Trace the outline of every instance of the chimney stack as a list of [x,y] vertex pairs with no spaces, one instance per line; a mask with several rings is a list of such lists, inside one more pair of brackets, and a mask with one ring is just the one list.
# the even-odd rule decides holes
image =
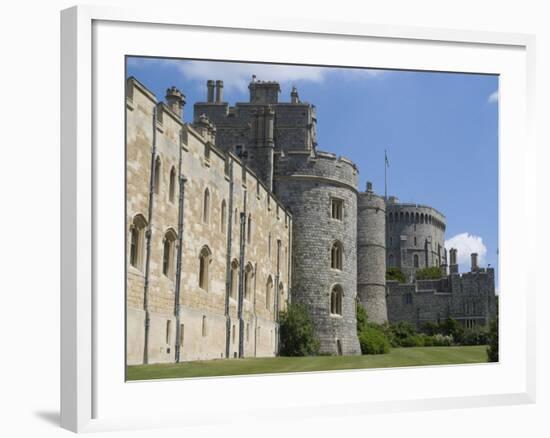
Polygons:
[[185,96],[175,86],[171,86],[173,87],[167,89],[165,98],[167,105],[175,115],[176,114],[178,117],[183,118],[182,114],[183,108],[186,102]]
[[211,103],[214,102],[214,81],[212,80],[208,80],[207,83],[207,102]]
[[475,271],[479,270],[478,263],[478,254],[476,253],[472,253],[471,256],[471,271]]
[[451,274],[455,273],[456,274],[458,273],[457,254],[457,249],[455,248],[451,248],[450,251],[450,260],[449,269]]
[[373,187],[372,182],[368,181],[366,185],[366,192],[368,193],[372,193],[373,191]]
[[221,103],[223,99],[223,81],[221,80],[217,80],[216,83],[216,103]]

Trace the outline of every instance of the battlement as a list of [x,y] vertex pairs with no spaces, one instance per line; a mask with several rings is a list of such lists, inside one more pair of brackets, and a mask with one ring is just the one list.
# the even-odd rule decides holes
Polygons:
[[345,185],[357,192],[358,188],[358,168],[351,160],[345,157],[338,157],[336,154],[322,151],[308,150],[290,151],[283,154],[277,154],[275,158],[275,166],[274,173],[279,178],[299,178],[308,179],[317,178],[330,181],[337,184]]
[[427,205],[412,203],[399,203],[395,197],[389,197],[387,204],[388,223],[417,224],[425,224],[435,226],[445,232],[446,224],[446,220],[445,215],[434,208]]

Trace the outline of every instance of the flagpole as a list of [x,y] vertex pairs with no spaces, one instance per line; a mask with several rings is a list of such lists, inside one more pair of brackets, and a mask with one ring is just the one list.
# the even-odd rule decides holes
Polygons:
[[385,148],[385,152],[384,171],[384,177],[385,195],[385,200],[387,203],[387,161],[388,163],[387,156],[387,151]]

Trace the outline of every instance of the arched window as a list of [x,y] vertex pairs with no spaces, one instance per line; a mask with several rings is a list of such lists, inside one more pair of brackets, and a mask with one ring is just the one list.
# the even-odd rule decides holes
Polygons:
[[248,263],[245,269],[244,276],[244,298],[248,300],[251,296],[253,282],[252,284],[254,274],[252,264]]
[[203,202],[203,220],[204,224],[209,222],[210,208],[210,193],[208,189],[206,189],[204,193]]
[[408,223],[409,223],[409,214],[407,211],[405,214],[405,222]]
[[341,243],[337,241],[333,243],[331,250],[331,268],[335,269],[342,270],[343,264],[343,248]]
[[389,259],[388,261],[389,267],[394,267],[395,265],[394,258],[393,254],[391,254],[389,255]]
[[417,254],[415,254],[413,258],[414,267],[417,268],[419,267],[419,258]]
[[134,217],[134,218],[130,226],[130,262],[131,266],[141,270],[143,265],[143,256],[145,231],[147,223],[144,217],[140,213]]
[[415,223],[419,223],[419,213],[416,213],[415,218]]
[[417,238],[418,237],[414,236],[414,246],[417,246]]
[[331,314],[336,315],[342,315],[342,301],[343,293],[342,288],[338,285],[337,285],[332,288],[331,295],[330,306],[330,310]]
[[420,223],[423,224],[424,222],[424,214],[421,214],[420,217]]
[[231,280],[230,297],[234,299],[238,298],[237,297],[238,291],[238,276],[239,264],[237,260],[238,259],[234,259],[231,264]]
[[160,190],[161,172],[161,161],[159,156],[158,155],[155,161],[154,174],[154,183],[153,190],[155,194],[159,194]]
[[392,223],[393,221],[393,213],[390,212],[389,215],[389,222]]
[[169,188],[169,199],[172,204],[175,200],[175,195],[176,175],[176,171],[174,167],[173,166],[170,173]]
[[177,236],[174,230],[170,228],[165,234],[163,242],[163,274],[171,278],[174,273],[174,264],[175,244]]
[[247,242],[250,243],[251,243],[252,227],[252,220],[251,215],[248,216],[247,229]]
[[270,310],[272,307],[273,287],[273,281],[271,275],[268,278],[266,285],[266,295],[265,299],[266,309]]
[[210,249],[205,245],[201,250],[199,257],[199,287],[204,290],[208,292],[209,284],[209,265],[211,262],[211,253]]
[[221,206],[221,210],[220,227],[220,231],[225,234],[226,228],[226,214],[227,216],[226,209],[226,202],[227,201],[223,200]]

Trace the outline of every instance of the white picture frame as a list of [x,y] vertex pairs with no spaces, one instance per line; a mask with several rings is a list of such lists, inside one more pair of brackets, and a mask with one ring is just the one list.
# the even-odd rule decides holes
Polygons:
[[[74,432],[206,424],[215,412],[217,422],[229,421],[235,413],[265,420],[283,414],[296,418],[344,414],[528,403],[535,401],[535,346],[534,271],[521,256],[535,246],[535,144],[532,131],[534,104],[534,36],[527,35],[424,28],[269,18],[226,22],[223,17],[191,15],[185,12],[81,6],[64,10],[61,15],[62,154],[61,161],[61,426]],[[103,219],[109,207],[124,209],[123,191],[111,190],[124,180],[120,159],[123,99],[108,116],[105,108],[123,94],[124,82],[119,73],[124,54],[295,62],[306,57],[305,63],[322,63],[327,50],[315,50],[316,45],[334,43],[334,65],[342,63],[347,50],[335,50],[343,45],[372,50],[369,66],[359,59],[357,65],[374,67],[435,70],[468,71],[501,74],[500,129],[499,243],[502,250],[500,256],[500,284],[501,360],[499,364],[342,372],[132,383],[120,382],[123,338],[123,307],[124,259],[114,263],[105,252],[109,241],[124,229]],[[225,412],[223,395],[217,403],[202,394],[215,390],[229,394],[238,386],[252,392],[258,401],[245,410],[234,407]],[[215,47],[220,37],[238,42],[253,35],[256,41],[277,42],[278,49],[262,57],[260,43],[247,47]],[[158,400],[171,388],[183,389],[194,396],[191,404],[182,401],[175,409],[165,409]],[[194,43],[181,49],[162,40],[183,31]],[[286,406],[280,394],[291,388],[303,388],[309,395],[297,395]],[[110,306],[111,296],[100,295],[108,283],[123,294]],[[130,401],[140,396],[155,404],[139,410]],[[305,38],[313,49],[306,55],[295,50]],[[451,378],[459,383],[442,387],[439,383]],[[363,386],[372,390],[367,392],[343,390]],[[525,230],[520,239],[513,234],[519,225]],[[120,336],[109,340],[105,332],[120,332]],[[271,391],[270,401],[262,398],[264,391]],[[110,251],[112,257],[120,256],[120,248]],[[395,382],[395,388],[389,388],[386,382]],[[324,391],[314,391],[322,382]],[[112,152],[114,160],[104,159]],[[523,202],[531,209],[520,208]]]

